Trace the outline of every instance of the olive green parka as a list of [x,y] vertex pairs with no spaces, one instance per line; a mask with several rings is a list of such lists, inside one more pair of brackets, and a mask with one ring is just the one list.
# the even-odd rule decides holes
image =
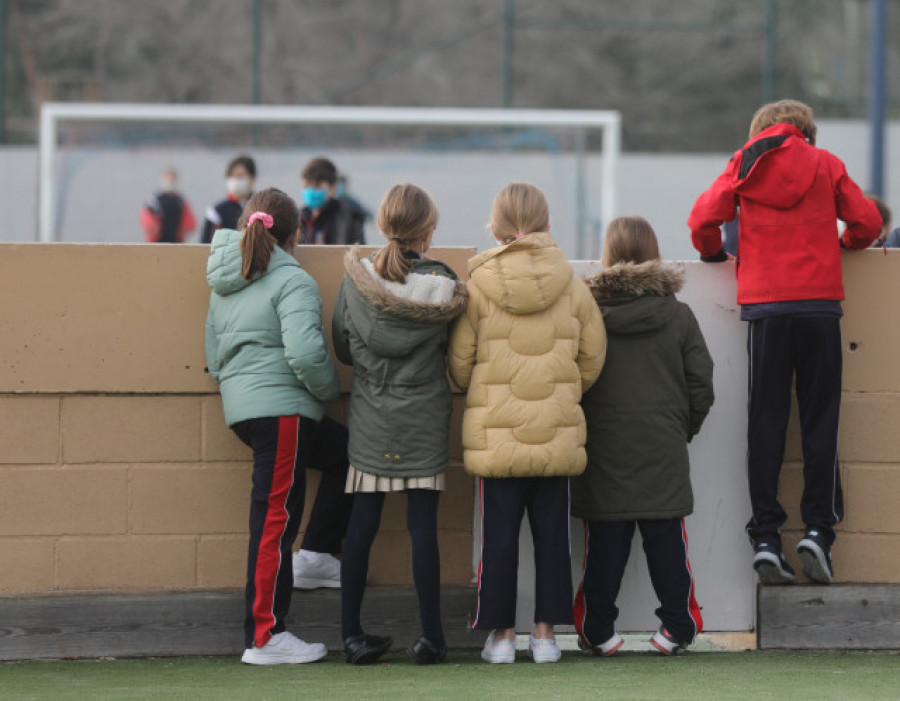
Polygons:
[[572,515],[586,519],[605,521],[680,518],[694,511],[687,444],[698,432],[713,402],[713,363],[692,309],[673,296],[683,285],[683,271],[654,261],[640,264],[617,264],[586,280],[602,312],[607,334],[606,363],[602,375],[581,400],[587,423],[588,466],[584,473],[572,481]]
[[415,258],[405,283],[385,281],[376,274],[372,260],[360,258],[356,247],[345,256],[345,275],[340,285],[332,323],[334,353],[340,361],[354,367],[349,416],[349,457],[354,469],[384,477],[428,477],[443,471],[449,462],[449,432],[452,403],[447,371],[447,351],[450,322],[464,311],[467,299],[466,287],[449,267],[438,261]]

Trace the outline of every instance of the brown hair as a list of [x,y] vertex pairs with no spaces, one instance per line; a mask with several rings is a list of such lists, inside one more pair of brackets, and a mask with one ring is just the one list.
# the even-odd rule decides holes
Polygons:
[[890,224],[892,220],[892,212],[891,210],[881,197],[873,193],[865,193],[865,196],[869,199],[873,201],[877,208],[882,219],[882,226]]
[[795,100],[781,100],[776,102],[766,104],[759,108],[752,119],[749,134],[751,138],[762,131],[776,124],[791,124],[800,130],[808,140],[810,144],[815,145],[816,141],[817,127],[813,119],[813,109],[805,103]]
[[549,231],[549,212],[547,200],[543,192],[533,185],[522,182],[516,182],[508,185],[499,192],[494,199],[491,214],[491,229],[495,236],[505,243],[515,240],[517,236]]
[[640,216],[624,216],[613,219],[608,225],[604,238],[602,257],[604,266],[609,267],[619,263],[629,262],[637,264],[660,259],[660,254],[656,234],[647,220]]
[[333,162],[328,159],[323,157],[319,157],[311,160],[306,164],[301,172],[301,178],[306,181],[312,183],[326,182],[330,185],[334,185],[337,182],[338,176],[337,170]]
[[[243,231],[240,246],[242,257],[241,276],[248,281],[256,274],[263,274],[267,270],[272,252],[276,245],[282,246],[295,235],[299,225],[299,213],[295,202],[285,193],[275,188],[268,188],[254,194],[247,203],[237,225],[239,230]],[[262,221],[258,219],[248,225],[248,221],[254,212],[262,212],[272,217],[272,227],[267,229]]]
[[388,239],[388,243],[374,257],[374,267],[377,274],[385,280],[404,283],[412,264],[402,253],[414,243],[422,240],[436,227],[438,220],[438,210],[432,199],[426,191],[415,185],[406,183],[395,185],[388,190],[380,205],[376,223],[383,236]]

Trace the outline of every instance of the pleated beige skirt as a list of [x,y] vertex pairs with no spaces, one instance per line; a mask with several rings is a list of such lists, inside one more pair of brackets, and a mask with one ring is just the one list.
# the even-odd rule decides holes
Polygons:
[[357,470],[351,465],[348,472],[345,493],[399,492],[411,489],[418,489],[443,491],[445,487],[445,476],[443,472],[429,477],[412,477],[408,478],[379,476]]

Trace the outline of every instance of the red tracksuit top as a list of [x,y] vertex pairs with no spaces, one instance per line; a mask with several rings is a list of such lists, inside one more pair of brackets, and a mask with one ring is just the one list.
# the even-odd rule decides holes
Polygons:
[[[764,130],[749,140],[728,163],[724,171],[696,201],[688,220],[693,244],[703,257],[714,257],[722,251],[720,224],[735,218],[736,206],[740,206],[737,282],[737,300],[739,304],[808,300],[843,300],[840,242],[848,249],[865,249],[878,236],[882,223],[877,208],[850,178],[842,161],[832,154],[809,144],[800,130],[790,124],[778,124]],[[847,226],[839,240],[837,219],[843,220]]]

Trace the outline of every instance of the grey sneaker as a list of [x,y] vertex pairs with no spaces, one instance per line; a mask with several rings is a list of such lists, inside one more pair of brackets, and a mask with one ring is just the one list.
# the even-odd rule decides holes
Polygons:
[[823,584],[830,584],[833,580],[833,570],[831,560],[830,548],[825,537],[817,530],[811,529],[806,532],[805,537],[797,544],[797,551],[802,563],[803,572],[810,580]]
[[774,585],[793,584],[796,579],[795,573],[785,559],[781,548],[774,544],[762,542],[755,547],[753,566],[758,576],[760,583],[768,585]]

